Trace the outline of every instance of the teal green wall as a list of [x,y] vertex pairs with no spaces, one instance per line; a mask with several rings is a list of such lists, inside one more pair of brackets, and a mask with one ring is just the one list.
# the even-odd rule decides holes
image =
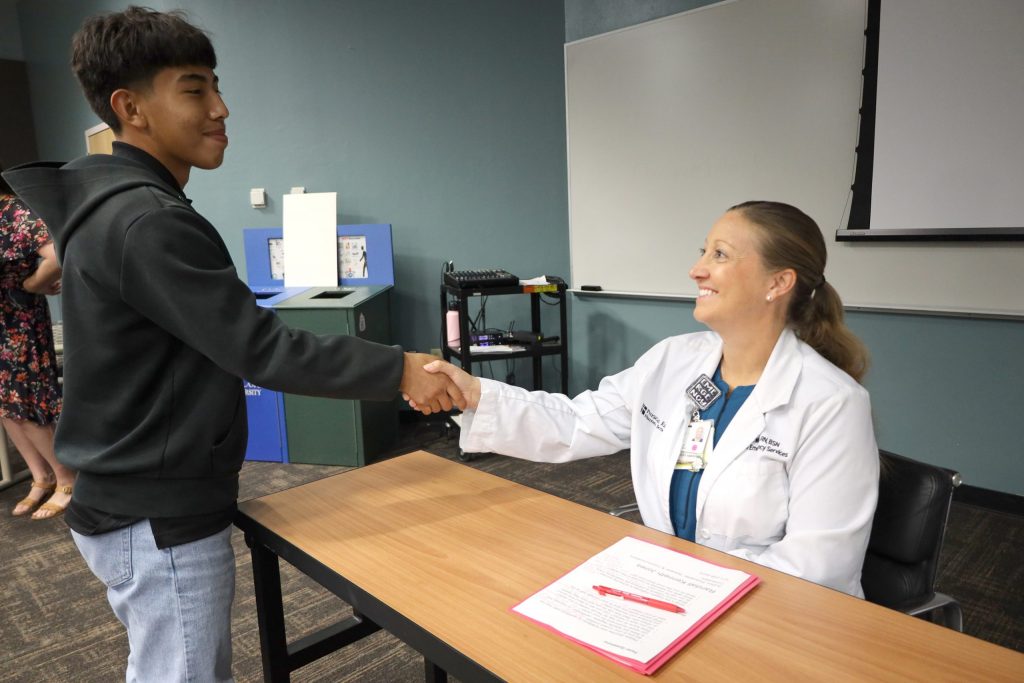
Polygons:
[[[242,228],[281,225],[281,196],[293,186],[338,193],[339,223],[392,223],[395,248],[394,342],[419,350],[438,346],[440,319],[438,292],[441,263],[452,258],[461,268],[499,266],[521,275],[567,273],[568,265],[562,2],[547,0],[338,0],[156,0],[147,4],[159,9],[185,8],[193,21],[211,32],[219,59],[218,73],[231,115],[227,122],[230,144],[223,167],[214,171],[194,171],[186,191],[198,209],[217,226],[243,271]],[[66,160],[84,152],[83,131],[96,123],[67,67],[69,39],[85,16],[132,3],[94,0],[33,0],[19,4],[25,60],[29,68],[41,157]],[[271,202],[264,211],[249,208],[248,189],[266,187]],[[498,303],[489,320],[505,322]]]
[[1020,392],[1024,373],[1024,322],[857,312],[848,315],[851,328],[866,342],[874,359],[866,384],[871,392],[878,442],[884,448],[961,471],[966,484],[1024,496],[1024,449],[1016,431],[1024,419],[1024,395]]

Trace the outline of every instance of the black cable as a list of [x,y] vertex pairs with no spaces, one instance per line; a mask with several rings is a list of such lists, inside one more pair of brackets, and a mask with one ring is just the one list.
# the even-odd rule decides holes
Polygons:
[[474,332],[479,332],[478,327],[481,325],[486,326],[486,321],[485,310],[488,297],[484,295],[481,300],[480,307],[475,317],[470,318],[470,329]]

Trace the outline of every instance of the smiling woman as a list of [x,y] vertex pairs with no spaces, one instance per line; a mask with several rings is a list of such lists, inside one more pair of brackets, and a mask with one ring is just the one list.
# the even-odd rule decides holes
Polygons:
[[[791,296],[795,278],[792,269],[768,270],[758,251],[758,229],[738,210],[730,210],[714,224],[700,253],[700,257],[688,274],[698,285],[698,295],[694,310],[694,318],[717,332],[726,342],[726,353],[723,359],[723,373],[731,385],[755,384],[768,356],[786,321],[784,301]],[[743,355],[751,359],[741,368],[729,349],[742,347],[749,350]]]
[[877,498],[878,458],[867,392],[857,383],[867,363],[861,345],[843,326],[838,295],[824,280],[825,244],[817,225],[797,208],[774,202],[748,202],[729,209],[712,227],[690,275],[700,291],[693,315],[713,331],[667,338],[643,355],[634,366],[602,380],[597,390],[573,397],[523,389],[472,376],[440,360],[427,368],[450,376],[468,398],[459,447],[469,452],[495,452],[536,461],[559,462],[615,453],[629,447],[635,496],[646,525],[857,596],[863,596],[860,575]]

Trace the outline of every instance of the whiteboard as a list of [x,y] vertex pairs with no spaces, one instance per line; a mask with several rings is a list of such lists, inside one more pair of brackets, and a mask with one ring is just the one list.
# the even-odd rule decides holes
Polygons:
[[866,0],[731,0],[565,45],[567,131],[572,287],[595,285],[612,292],[693,296],[695,289],[687,274],[710,226],[729,206],[750,199],[778,200],[799,206],[820,224],[830,248],[826,276],[850,306],[932,311],[1024,315],[1024,245],[1017,243],[852,244],[834,242],[834,230],[845,227],[855,161],[864,53]]

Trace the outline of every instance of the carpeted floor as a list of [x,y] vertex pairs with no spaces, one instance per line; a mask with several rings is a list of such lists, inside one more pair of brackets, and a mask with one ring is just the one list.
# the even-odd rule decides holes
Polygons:
[[[28,489],[27,481],[0,492],[0,551],[3,587],[0,617],[0,683],[107,682],[122,680],[128,648],[125,632],[109,610],[102,587],[85,566],[62,521],[33,522],[6,514]],[[1024,541],[1024,518],[954,503],[940,570],[939,589],[956,597],[964,607],[966,632],[971,635],[1024,652]],[[627,453],[563,465],[541,465],[493,455],[479,457],[467,464],[589,506],[605,509],[632,502]],[[293,673],[294,682],[376,682],[423,681],[423,661],[417,653],[386,633],[380,633]],[[263,680],[249,555],[240,531],[232,536],[239,570],[233,614],[234,672],[239,683]],[[349,608],[341,601],[282,562],[282,582],[289,639],[295,639],[336,621]],[[248,462],[243,469],[241,499],[249,499],[343,472],[346,468]],[[404,426],[398,453],[421,448],[453,459],[457,457],[457,444],[443,436],[437,424],[419,423]]]

